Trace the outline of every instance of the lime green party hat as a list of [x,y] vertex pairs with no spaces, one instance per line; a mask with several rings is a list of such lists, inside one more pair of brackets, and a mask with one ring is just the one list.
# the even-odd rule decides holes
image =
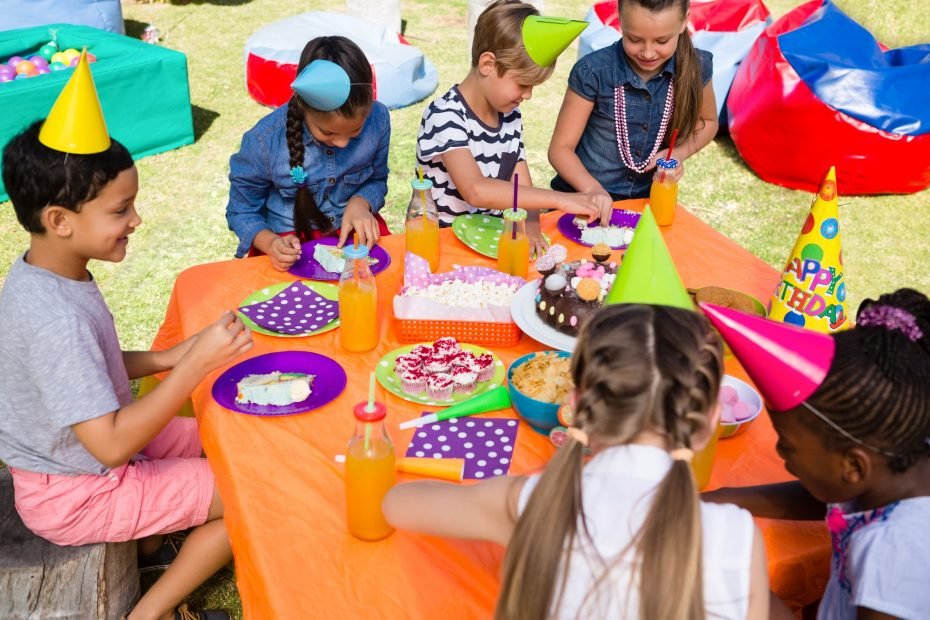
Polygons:
[[538,66],[545,67],[552,65],[558,57],[581,33],[588,26],[588,22],[558,17],[530,16],[524,20],[522,27],[522,37],[526,51],[530,57]]
[[649,206],[644,211],[635,230],[634,238],[626,252],[614,283],[606,297],[605,304],[637,303],[670,306],[694,311],[694,304],[682,282]]

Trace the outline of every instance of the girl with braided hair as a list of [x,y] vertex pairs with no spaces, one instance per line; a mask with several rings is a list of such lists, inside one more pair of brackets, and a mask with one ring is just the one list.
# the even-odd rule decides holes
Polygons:
[[495,615],[498,619],[588,618],[699,619],[707,618],[767,618],[770,605],[763,544],[748,512],[737,507],[700,503],[689,465],[690,458],[708,442],[719,415],[717,399],[723,370],[720,340],[701,314],[672,307],[631,304],[606,306],[585,325],[572,360],[574,415],[567,437],[542,474],[495,478],[470,486],[431,482],[400,484],[389,492],[383,506],[387,519],[397,527],[442,536],[489,540],[506,545],[502,589]]
[[[386,106],[373,100],[373,73],[361,48],[343,36],[323,36],[309,41],[301,53],[294,93],[289,102],[264,117],[243,136],[241,148],[230,160],[230,194],[226,212],[228,224],[241,240],[235,256],[268,254],[275,269],[286,270],[300,257],[302,241],[338,234],[340,248],[352,232],[358,233],[360,243],[370,246],[390,232],[378,212],[384,206],[387,187],[390,120]],[[330,80],[309,81],[306,91],[296,86],[307,69],[327,68],[319,74],[331,77],[332,64],[347,83],[347,96],[333,99]]]
[[788,519],[826,519],[833,546],[832,572],[818,611],[818,619],[854,619],[919,618],[930,612],[930,538],[926,534],[930,514],[930,299],[915,290],[901,289],[860,305],[856,328],[831,335],[835,345],[832,360],[820,385],[796,406],[784,411],[773,411],[772,420],[778,435],[777,451],[797,481],[768,486],[721,489],[704,495],[706,500],[736,503],[760,517]]

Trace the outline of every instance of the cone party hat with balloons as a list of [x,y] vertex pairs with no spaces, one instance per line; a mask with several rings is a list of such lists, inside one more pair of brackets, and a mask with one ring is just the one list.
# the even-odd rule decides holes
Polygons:
[[105,152],[110,146],[110,139],[91,72],[86,49],[81,54],[80,59],[72,75],[52,107],[40,130],[39,141],[47,147],[67,153],[84,155]]
[[523,23],[521,33],[525,48],[532,61],[542,67],[547,67],[553,64],[561,53],[588,27],[588,22],[566,18],[537,16],[533,15],[526,18]]
[[822,182],[800,234],[789,257],[771,303],[770,318],[801,327],[826,333],[830,333],[849,327],[846,302],[847,292],[844,276],[837,198],[837,189],[835,168],[831,167]]
[[605,299],[605,304],[637,303],[677,307],[694,311],[694,304],[682,282],[649,206],[647,205],[637,225],[633,239],[624,255],[622,264],[613,284]]
[[834,339],[828,335],[702,302],[700,307],[730,347],[755,384],[770,407],[776,411],[788,411],[798,406],[821,385],[831,365],[835,349]]

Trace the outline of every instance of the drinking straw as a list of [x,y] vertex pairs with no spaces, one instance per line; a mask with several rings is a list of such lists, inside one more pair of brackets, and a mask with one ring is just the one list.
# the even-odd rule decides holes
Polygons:
[[[421,213],[424,218],[426,215],[426,198],[425,189],[420,189],[421,197]],[[422,183],[424,179],[422,166],[419,166],[417,169],[419,180]]]
[[[369,413],[375,411],[374,401],[375,393],[375,372],[371,372],[370,375],[369,390],[368,401],[364,410]],[[372,425],[371,423],[366,423],[364,441],[364,451],[367,455],[369,449],[370,440]]]
[[[671,157],[672,151],[677,139],[678,132],[678,128],[674,128],[670,141],[670,145],[665,159],[667,162]],[[660,181],[664,181],[666,172],[663,168]]]
[[[513,212],[515,216],[517,212],[518,192],[518,173],[514,173],[514,177],[513,206]],[[515,240],[516,238],[516,233],[517,229],[515,220],[512,226],[512,239]]]

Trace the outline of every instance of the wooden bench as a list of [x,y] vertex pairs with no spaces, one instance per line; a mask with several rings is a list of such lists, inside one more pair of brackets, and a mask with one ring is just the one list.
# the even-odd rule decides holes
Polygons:
[[27,529],[14,508],[13,485],[10,471],[5,467],[0,470],[0,618],[15,620],[67,619],[82,620],[94,618],[101,620],[116,620],[129,610],[139,596],[140,584],[137,568],[136,542],[94,544],[75,547],[62,547],[40,538]]

